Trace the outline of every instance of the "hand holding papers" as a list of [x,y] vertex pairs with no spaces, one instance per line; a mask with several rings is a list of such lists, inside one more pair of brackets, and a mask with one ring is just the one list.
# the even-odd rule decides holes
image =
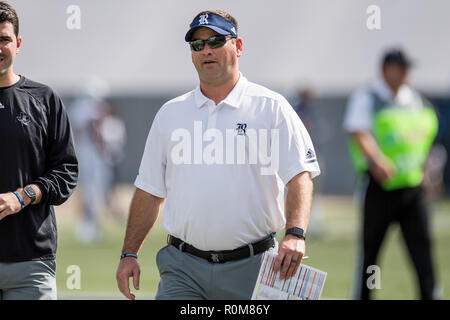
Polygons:
[[280,278],[280,272],[274,273],[273,269],[277,255],[276,253],[266,252],[264,255],[263,260],[251,300],[295,300],[299,299],[304,300],[316,300],[320,299],[327,273],[317,269],[301,264],[295,275],[290,278],[282,280]]

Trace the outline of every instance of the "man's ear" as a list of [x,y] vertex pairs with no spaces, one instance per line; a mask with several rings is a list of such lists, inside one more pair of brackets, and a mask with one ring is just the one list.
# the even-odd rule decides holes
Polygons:
[[17,40],[17,44],[16,53],[19,53],[20,51],[21,41],[22,43],[22,37],[18,37]]
[[237,57],[240,57],[242,55],[243,47],[243,43],[242,38],[237,38],[236,41],[236,49]]

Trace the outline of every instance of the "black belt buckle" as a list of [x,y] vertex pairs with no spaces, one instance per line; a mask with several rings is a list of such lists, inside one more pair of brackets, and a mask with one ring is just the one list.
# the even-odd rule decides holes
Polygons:
[[215,252],[211,252],[208,261],[214,263],[223,263],[223,254],[221,253]]

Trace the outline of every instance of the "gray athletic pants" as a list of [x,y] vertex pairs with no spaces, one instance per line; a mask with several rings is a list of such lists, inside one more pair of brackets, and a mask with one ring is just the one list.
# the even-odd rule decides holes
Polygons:
[[[244,259],[222,263],[213,263],[201,258],[179,250],[172,245],[167,245],[158,252],[156,257],[156,261],[161,277],[155,299],[160,300],[168,299],[175,300],[250,300],[252,295],[262,261],[263,253],[257,254]],[[275,248],[268,249],[278,251],[278,246],[276,242]]]
[[55,260],[39,260],[37,261],[31,261],[8,263],[0,263],[0,300],[57,300],[56,279],[56,264]]

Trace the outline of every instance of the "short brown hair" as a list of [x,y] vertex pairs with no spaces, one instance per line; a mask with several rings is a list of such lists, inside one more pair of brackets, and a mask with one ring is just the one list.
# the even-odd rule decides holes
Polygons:
[[13,7],[9,4],[7,2],[1,1],[0,2],[0,23],[9,22],[13,25],[14,29],[14,32],[17,39],[19,32],[19,19],[17,13]]
[[238,23],[236,19],[228,13],[224,11],[220,10],[206,10],[208,11],[203,11],[199,13],[195,16],[193,20],[194,20],[201,15],[206,14],[213,14],[218,15],[231,22],[236,26],[236,31],[238,31]]

